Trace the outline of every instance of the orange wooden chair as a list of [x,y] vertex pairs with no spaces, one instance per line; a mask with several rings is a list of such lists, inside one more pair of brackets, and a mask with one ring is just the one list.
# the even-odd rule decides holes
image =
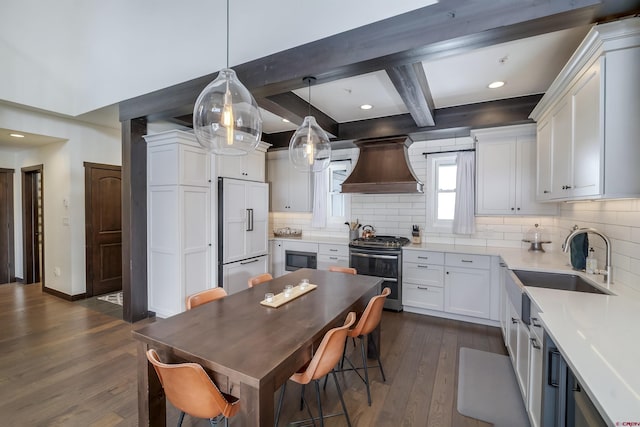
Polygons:
[[[341,370],[342,368],[346,359],[352,370],[356,372],[366,385],[368,401],[369,406],[371,406],[371,396],[368,371],[367,357],[365,349],[365,339],[379,324],[381,320],[384,303],[386,298],[391,292],[390,288],[386,287],[381,294],[371,298],[362,315],[355,326],[347,332],[348,337],[355,338],[359,338],[361,350],[363,367],[356,368],[353,363],[348,359],[344,353],[347,348],[343,349],[343,354],[341,364]],[[386,381],[379,353],[374,339],[368,338],[372,344],[376,354],[378,365],[370,367],[379,367],[383,380]],[[357,371],[364,368],[364,377]]]
[[251,277],[248,281],[248,287],[251,288],[258,285],[271,280],[273,279],[272,275],[268,273],[264,273],[257,276]]
[[227,292],[221,287],[216,287],[199,292],[191,295],[187,297],[186,302],[186,309],[188,310],[215,300],[223,298],[227,296]]
[[327,270],[334,272],[339,272],[356,275],[357,274],[357,270],[355,268],[338,266],[330,266]]
[[[343,397],[335,372],[334,368],[340,359],[343,352],[348,330],[355,322],[356,317],[355,312],[350,312],[345,319],[343,326],[331,329],[324,336],[310,362],[299,371],[291,376],[290,380],[303,385],[302,399],[312,421],[314,418],[308,405],[304,397],[304,386],[312,381],[314,382],[318,405],[320,425],[324,427],[324,422],[319,385],[319,379],[330,374],[332,374],[347,422],[348,427],[352,427]],[[277,427],[281,410],[286,387],[286,383],[282,385],[274,426]]]
[[163,387],[166,397],[181,412],[177,427],[181,426],[186,413],[193,417],[209,419],[212,426],[216,426],[219,416],[224,417],[226,427],[228,423],[228,418],[233,417],[240,409],[240,400],[220,391],[200,365],[195,363],[167,364],[161,362],[156,351],[150,348],[146,354],[149,361],[153,366]]

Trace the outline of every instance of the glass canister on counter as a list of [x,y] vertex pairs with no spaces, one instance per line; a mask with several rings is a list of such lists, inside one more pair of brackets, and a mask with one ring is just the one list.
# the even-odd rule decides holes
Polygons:
[[541,244],[547,244],[551,242],[547,236],[545,230],[539,224],[535,224],[534,227],[530,228],[525,234],[523,241],[531,244],[528,250],[535,252],[545,252]]

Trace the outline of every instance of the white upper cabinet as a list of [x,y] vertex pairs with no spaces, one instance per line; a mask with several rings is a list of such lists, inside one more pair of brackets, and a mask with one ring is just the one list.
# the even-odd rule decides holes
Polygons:
[[536,183],[535,179],[536,163],[536,150],[535,125],[520,125],[497,128],[479,130],[471,132],[477,141],[477,174],[476,215],[552,215],[557,214],[557,206],[536,202]]
[[267,179],[270,184],[271,201],[270,210],[276,212],[310,212],[312,209],[312,178],[310,172],[303,172],[295,169],[289,160],[287,150],[282,150],[267,154]]
[[635,17],[596,26],[592,29],[531,114],[538,124],[537,200],[550,201],[640,197],[640,170],[637,166],[637,161],[640,157],[640,144],[635,143],[640,130],[640,80],[637,75],[640,68],[640,18]]
[[265,155],[266,151],[270,144],[260,142],[256,150],[243,156],[217,156],[216,168],[218,177],[224,177],[231,178],[254,181],[265,182],[265,163],[266,165]]

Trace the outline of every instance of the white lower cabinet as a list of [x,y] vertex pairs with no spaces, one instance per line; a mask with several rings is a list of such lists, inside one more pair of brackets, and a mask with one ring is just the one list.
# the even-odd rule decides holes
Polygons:
[[273,277],[279,277],[285,274],[285,260],[283,242],[280,240],[271,240],[269,250],[270,257],[271,269],[269,270]]
[[478,255],[452,254],[447,253],[445,257],[444,298],[444,308],[446,312],[489,319],[491,315],[491,283],[490,256]]
[[[426,251],[407,250],[403,252],[402,282],[403,286],[403,306],[405,311],[484,323],[485,321],[498,320],[497,315],[494,320],[491,316],[491,307],[497,307],[499,295],[497,291],[492,291],[491,257],[483,255],[472,255]],[[496,298],[496,302],[492,303],[492,298]]]
[[319,243],[318,246],[317,265],[317,269],[321,269],[325,270],[332,266],[349,267],[349,249],[347,244],[337,244]]
[[248,279],[268,271],[268,255],[258,257],[223,265],[223,281],[222,285],[229,295],[239,292],[248,288]]
[[514,367],[516,366],[518,331],[519,327],[520,319],[516,310],[508,298],[507,301],[507,331],[505,344],[508,350],[509,356],[511,360]]
[[521,320],[519,321],[517,331],[517,338],[516,369],[516,374],[522,394],[526,402],[529,390],[529,374],[530,352],[531,345],[530,342],[529,327]]
[[537,427],[541,426],[542,401],[542,391],[544,378],[543,369],[544,354],[543,353],[543,339],[544,332],[537,318],[539,310],[533,301],[531,303],[531,315],[530,336],[529,381],[529,387],[527,408],[532,427]]

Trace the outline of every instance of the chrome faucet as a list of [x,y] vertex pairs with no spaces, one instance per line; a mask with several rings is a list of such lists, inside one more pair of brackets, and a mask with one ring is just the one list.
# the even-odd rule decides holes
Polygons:
[[611,245],[610,241],[607,236],[606,236],[599,231],[593,228],[580,228],[574,230],[566,237],[564,242],[562,246],[564,253],[568,252],[570,244],[574,237],[580,234],[589,233],[597,234],[604,240],[606,247],[606,251],[605,270],[603,278],[604,282],[608,285],[613,283],[612,279],[611,254]]

